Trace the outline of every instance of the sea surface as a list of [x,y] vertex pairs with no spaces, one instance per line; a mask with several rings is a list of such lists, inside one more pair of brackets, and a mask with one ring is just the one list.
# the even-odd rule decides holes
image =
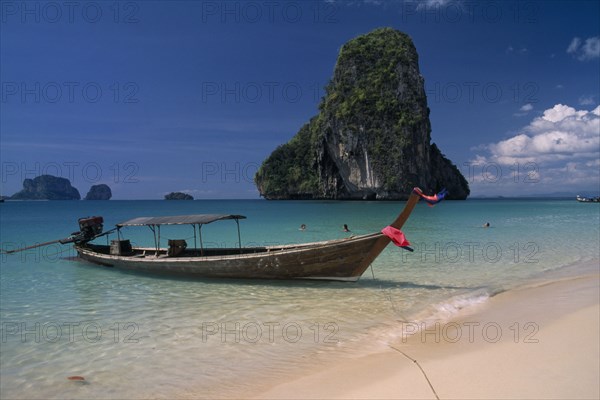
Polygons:
[[[132,398],[241,397],[264,382],[287,378],[296,371],[325,365],[333,360],[355,357],[381,349],[400,336],[406,324],[446,320],[466,306],[483,302],[499,292],[536,281],[557,279],[565,275],[598,271],[600,255],[600,204],[581,204],[571,199],[445,201],[433,207],[420,203],[403,230],[414,248],[412,253],[390,245],[357,283],[303,281],[201,280],[171,279],[124,272],[79,261],[71,246],[55,244],[11,255],[1,254],[0,273],[0,399],[73,398]],[[360,202],[229,200],[225,201],[100,201],[6,202],[0,205],[0,247],[9,250],[65,237],[78,229],[77,218],[101,214],[105,219],[105,229],[132,217],[209,213],[235,213],[249,217],[240,222],[243,246],[326,240],[379,231],[396,218],[404,202]],[[237,229],[234,221],[221,221],[203,227],[204,245],[237,247]],[[152,232],[146,227],[123,229],[125,236],[137,244],[153,245]],[[162,239],[187,239],[190,246],[194,243],[191,227],[162,227]],[[84,376],[84,381],[68,380],[70,376]],[[348,224],[351,233],[342,232],[342,224]]]

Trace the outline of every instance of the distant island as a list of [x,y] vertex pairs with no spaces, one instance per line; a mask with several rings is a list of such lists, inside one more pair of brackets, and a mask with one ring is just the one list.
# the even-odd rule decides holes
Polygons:
[[105,184],[98,184],[91,187],[84,200],[108,200],[112,197],[112,193],[110,187]]
[[12,200],[80,200],[81,198],[79,191],[73,187],[68,179],[60,177],[56,177],[51,175],[42,175],[32,179],[25,179],[23,182],[23,189],[9,198]]
[[261,196],[269,199],[406,199],[416,185],[431,194],[445,187],[449,190],[448,199],[465,199],[470,193],[468,183],[454,164],[444,156],[436,145],[431,142],[429,112],[424,86],[424,80],[419,71],[417,52],[410,37],[402,32],[389,28],[381,28],[349,41],[341,48],[331,81],[326,88],[326,93],[319,106],[320,112],[301,128],[289,142],[278,147],[263,163],[255,175],[255,182]]
[[[32,179],[25,179],[23,182],[23,189],[12,196],[2,196],[2,200],[81,200],[80,192],[76,188],[72,186],[70,180],[65,178],[48,175],[41,175]],[[105,184],[98,184],[91,187],[84,200],[108,200],[113,196],[110,187]]]
[[164,196],[165,200],[194,200],[193,196],[190,195],[185,193],[179,192],[172,192]]

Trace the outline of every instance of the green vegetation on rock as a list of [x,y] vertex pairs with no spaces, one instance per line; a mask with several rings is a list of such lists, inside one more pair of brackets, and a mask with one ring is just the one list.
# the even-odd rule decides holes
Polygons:
[[179,192],[172,192],[164,196],[165,201],[166,200],[194,200],[193,196],[190,195],[185,193]]
[[11,197],[12,200],[79,200],[81,199],[79,191],[73,187],[68,179],[60,177],[56,177],[51,175],[41,175],[33,179],[25,179],[23,182],[23,189],[12,196]]
[[468,184],[458,170],[430,141],[431,130],[423,77],[419,73],[417,52],[409,36],[392,28],[382,28],[349,41],[341,48],[332,79],[326,88],[326,93],[319,107],[320,112],[287,143],[279,147],[265,160],[255,176],[255,181],[262,196],[269,199],[319,198],[332,199],[401,199],[407,197],[415,185],[427,191],[436,191],[447,186],[451,198],[466,198],[469,193]]
[[[279,146],[263,164],[257,173],[255,179],[263,183],[262,191],[269,193],[269,198],[312,198],[314,193],[318,190],[319,179],[315,162],[315,141],[312,136],[310,123],[304,125],[296,135],[286,144]],[[262,174],[278,171],[268,176]]]
[[100,184],[96,185],[92,185],[84,200],[109,200],[112,196],[112,192],[109,186],[105,184]]

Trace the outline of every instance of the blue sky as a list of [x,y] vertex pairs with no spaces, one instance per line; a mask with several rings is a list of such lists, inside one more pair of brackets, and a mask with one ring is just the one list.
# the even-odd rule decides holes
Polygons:
[[410,34],[418,50],[431,112],[432,140],[459,168],[470,183],[473,196],[517,195],[555,192],[594,193],[600,191],[600,3],[596,1],[315,1],[100,1],[1,1],[0,6],[0,135],[3,195],[9,195],[21,189],[22,180],[44,173],[68,177],[84,196],[92,184],[108,183],[115,199],[158,199],[172,191],[185,191],[197,198],[259,198],[251,177],[274,148],[290,139],[316,112],[324,88],[331,76],[340,47],[350,39],[385,25]]

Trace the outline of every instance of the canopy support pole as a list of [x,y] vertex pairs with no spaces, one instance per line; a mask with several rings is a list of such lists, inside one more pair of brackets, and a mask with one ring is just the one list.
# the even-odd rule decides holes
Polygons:
[[202,225],[203,224],[199,224],[198,227],[199,237],[201,249],[201,256],[204,256],[203,242],[202,237],[201,231]]
[[148,226],[151,230],[153,233],[154,240],[156,252],[156,254],[154,255],[158,256],[158,245],[156,232],[155,227],[154,225],[148,225]]
[[157,251],[157,257],[160,253],[160,227],[162,226],[158,225],[157,226],[158,234]]
[[194,224],[192,224],[194,236],[194,246],[195,250],[197,250],[196,233],[196,225]]
[[240,252],[241,255],[242,253],[242,248],[241,239],[240,230],[239,221],[236,217],[235,220],[235,221],[237,225],[238,239],[239,246]]

